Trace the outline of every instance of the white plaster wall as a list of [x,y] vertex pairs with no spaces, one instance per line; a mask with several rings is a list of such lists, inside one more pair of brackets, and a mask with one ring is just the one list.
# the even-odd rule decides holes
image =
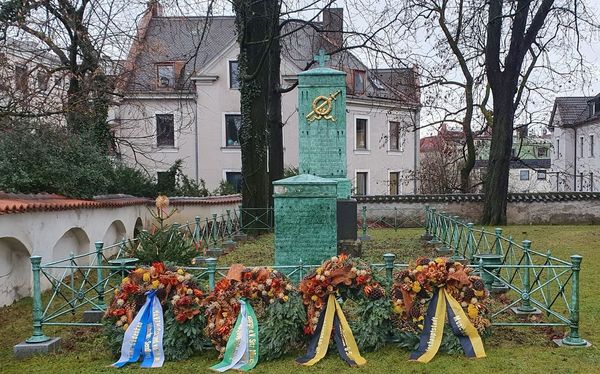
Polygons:
[[[72,251],[75,255],[93,252],[95,241],[103,241],[105,248],[133,235],[137,222],[141,221],[144,227],[149,227],[153,220],[146,204],[116,208],[80,209],[20,213],[0,215],[0,306],[11,304],[15,300],[21,297],[30,295],[32,278],[30,256],[36,255],[42,257],[42,264],[68,258]],[[212,213],[223,214],[226,209],[236,209],[238,203],[226,204],[184,204],[176,206],[178,212],[170,219],[181,223],[194,222],[194,216],[211,217]],[[85,257],[77,260],[77,264],[84,265],[89,264],[92,257]],[[57,277],[61,277],[65,269],[53,269],[50,273]],[[119,248],[115,246],[111,249],[107,249],[105,254],[109,256],[117,252]],[[48,289],[51,284],[42,276],[42,289]]]

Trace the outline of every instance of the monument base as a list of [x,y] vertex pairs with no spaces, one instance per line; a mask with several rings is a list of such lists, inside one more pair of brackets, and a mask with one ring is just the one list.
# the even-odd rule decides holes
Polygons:
[[362,257],[362,242],[358,240],[340,240],[338,242],[337,255],[344,253],[349,255],[353,257]]
[[357,240],[357,201],[354,199],[337,199],[337,237],[338,241],[344,241],[348,240],[355,241]]
[[82,320],[85,323],[96,323],[101,321],[105,313],[103,310],[94,310],[93,309],[89,310],[83,311]]
[[35,355],[54,353],[60,349],[60,345],[61,337],[54,337],[44,342],[38,343],[28,343],[24,341],[18,344],[13,347],[13,354],[16,359],[23,359]]

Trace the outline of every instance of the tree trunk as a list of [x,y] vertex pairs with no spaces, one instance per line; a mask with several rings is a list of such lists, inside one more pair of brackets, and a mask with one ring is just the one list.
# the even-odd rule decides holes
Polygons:
[[[270,75],[268,105],[267,117],[269,122],[269,196],[272,207],[273,186],[272,182],[283,178],[284,174],[283,126],[282,121],[282,109],[281,105],[282,95],[280,91],[280,67],[281,59],[280,54],[279,31],[279,26],[278,22],[273,22],[272,42],[270,48],[268,58],[268,64]],[[279,11],[273,19],[279,19]]]
[[242,122],[240,130],[240,141],[242,161],[242,221],[247,233],[257,233],[265,219],[266,208],[269,204],[269,177],[267,172],[268,132],[269,128],[265,114],[268,110],[268,101],[270,86],[268,65],[262,57],[270,45],[264,41],[270,40],[271,33],[270,18],[273,1],[255,1],[239,0],[234,3],[236,14],[236,24],[240,46],[239,65],[239,71],[241,79],[241,112]]
[[484,208],[482,223],[490,225],[505,225],[507,221],[506,212],[511,153],[513,138],[514,108],[513,101],[514,91],[510,89],[510,84],[505,84],[493,91],[494,102],[492,136],[485,187]]

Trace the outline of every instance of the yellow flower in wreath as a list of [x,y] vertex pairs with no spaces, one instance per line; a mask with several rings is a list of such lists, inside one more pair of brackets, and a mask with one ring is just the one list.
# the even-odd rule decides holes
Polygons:
[[149,272],[145,272],[143,275],[143,281],[145,282],[149,282],[151,277],[150,276]]
[[421,290],[421,286],[419,282],[418,281],[414,281],[412,287],[412,291],[416,293],[420,292]]
[[479,311],[477,307],[473,304],[469,304],[467,309],[468,309],[467,311],[469,318],[473,319],[477,317],[479,313]]

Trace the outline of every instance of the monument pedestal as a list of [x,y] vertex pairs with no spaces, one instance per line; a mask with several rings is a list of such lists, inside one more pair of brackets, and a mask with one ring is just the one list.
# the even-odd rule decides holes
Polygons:
[[18,359],[23,359],[35,355],[54,353],[60,349],[60,345],[61,337],[53,337],[46,341],[38,343],[28,343],[24,341],[18,344],[13,347],[13,352],[14,356]]
[[357,241],[357,201],[354,199],[337,199],[337,237],[338,241]]

